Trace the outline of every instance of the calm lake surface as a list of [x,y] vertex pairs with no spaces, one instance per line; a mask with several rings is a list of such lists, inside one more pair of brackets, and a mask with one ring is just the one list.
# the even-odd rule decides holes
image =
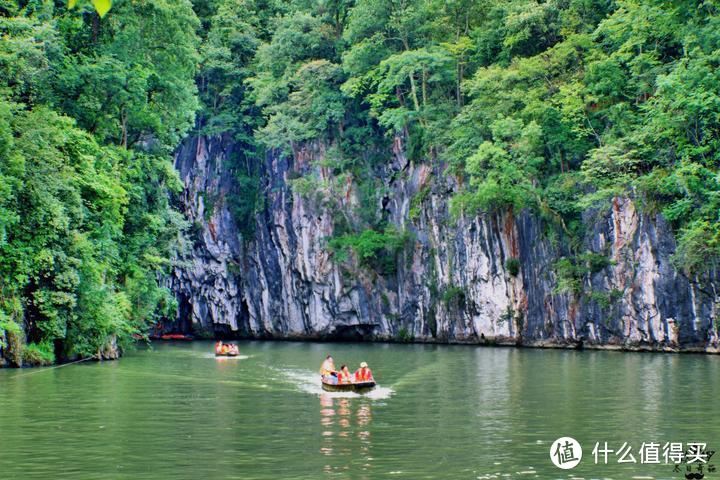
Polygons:
[[[714,356],[421,345],[240,342],[242,358],[214,359],[211,342],[155,343],[152,348],[131,352],[118,362],[86,363],[42,370],[0,370],[0,478],[145,479],[296,479],[349,478],[353,479],[602,478],[685,478],[670,465],[619,464],[612,454],[608,465],[594,464],[592,449],[597,441],[617,450],[626,441],[636,453],[643,442],[707,442],[712,450],[720,448],[720,357]],[[367,396],[322,393],[316,371],[328,351],[340,362],[355,366],[365,359],[374,371],[380,387]],[[583,460],[574,470],[560,470],[550,462],[549,450],[555,438],[571,435],[583,445]],[[717,472],[705,478],[720,478]]]

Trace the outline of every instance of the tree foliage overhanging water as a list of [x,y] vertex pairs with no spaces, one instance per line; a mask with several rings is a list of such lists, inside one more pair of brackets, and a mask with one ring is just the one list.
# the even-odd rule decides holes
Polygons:
[[[394,135],[403,137],[409,157],[444,164],[446,173],[465,180],[453,200],[454,209],[470,212],[531,208],[556,224],[570,242],[582,235],[581,212],[622,193],[636,196],[645,210],[662,213],[678,232],[677,266],[691,273],[715,265],[720,253],[718,138],[720,131],[720,25],[717,1],[603,0],[499,0],[485,3],[471,0],[275,0],[117,1],[102,19],[89,4],[68,10],[64,2],[1,0],[0,13],[0,327],[7,357],[38,363],[94,353],[113,337],[125,340],[176,309],[172,295],[158,284],[187,225],[172,203],[182,186],[171,164],[171,153],[192,128],[205,135],[225,134],[244,147],[232,167],[240,192],[230,202],[239,224],[251,227],[260,200],[253,160],[269,148],[287,151],[317,139],[330,146],[325,162],[339,180],[352,176],[361,191],[372,191],[374,166]],[[342,227],[330,248],[350,248],[373,259],[374,244],[402,246],[402,236],[371,217],[364,224]],[[292,178],[292,188],[311,193],[318,178]]]

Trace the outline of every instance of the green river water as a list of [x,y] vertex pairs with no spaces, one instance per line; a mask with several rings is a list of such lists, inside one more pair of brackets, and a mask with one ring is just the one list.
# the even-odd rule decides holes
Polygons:
[[[711,450],[720,447],[720,357],[716,356],[394,344],[332,344],[277,342],[240,342],[241,358],[214,359],[211,342],[170,342],[131,352],[119,361],[70,365],[49,370],[0,370],[0,479],[321,479],[325,478],[390,479],[685,478],[668,464],[641,464],[637,451],[643,442],[707,442]],[[354,367],[365,359],[373,369],[380,386],[368,395],[322,393],[316,372],[326,352]],[[549,450],[555,438],[572,435],[583,446],[583,460],[574,470],[560,470],[551,463]],[[594,463],[592,452],[595,442],[607,442],[612,450],[628,442],[638,463],[620,465],[612,454],[607,465]],[[710,472],[705,479],[720,478],[720,473]]]

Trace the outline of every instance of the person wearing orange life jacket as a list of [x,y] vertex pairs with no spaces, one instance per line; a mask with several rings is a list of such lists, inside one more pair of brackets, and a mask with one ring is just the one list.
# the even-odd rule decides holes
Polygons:
[[342,365],[340,370],[338,373],[338,383],[342,383],[346,384],[349,383],[353,383],[353,380],[352,375],[349,370],[347,366],[348,365]]
[[218,340],[215,345],[215,353],[219,355],[220,354],[222,353],[223,343],[222,341]]
[[366,362],[362,362],[359,369],[354,374],[356,383],[374,381],[373,376],[371,371],[368,367],[368,365]]

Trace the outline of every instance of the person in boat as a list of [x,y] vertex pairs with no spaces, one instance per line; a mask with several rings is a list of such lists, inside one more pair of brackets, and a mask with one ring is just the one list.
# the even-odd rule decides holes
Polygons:
[[238,355],[239,353],[239,348],[236,344],[232,344],[231,343],[230,348],[228,353],[231,355]]
[[218,340],[215,345],[215,354],[217,355],[222,354],[223,342],[220,340]]
[[338,373],[337,377],[338,379],[338,383],[346,384],[353,383],[353,376],[350,372],[347,366],[348,365],[342,365],[339,372]]
[[320,368],[320,373],[323,379],[328,382],[333,383],[337,383],[337,372],[335,368],[333,356],[328,355],[322,364]]
[[362,362],[359,369],[354,373],[354,379],[356,383],[369,382],[374,381],[373,375],[366,362]]

